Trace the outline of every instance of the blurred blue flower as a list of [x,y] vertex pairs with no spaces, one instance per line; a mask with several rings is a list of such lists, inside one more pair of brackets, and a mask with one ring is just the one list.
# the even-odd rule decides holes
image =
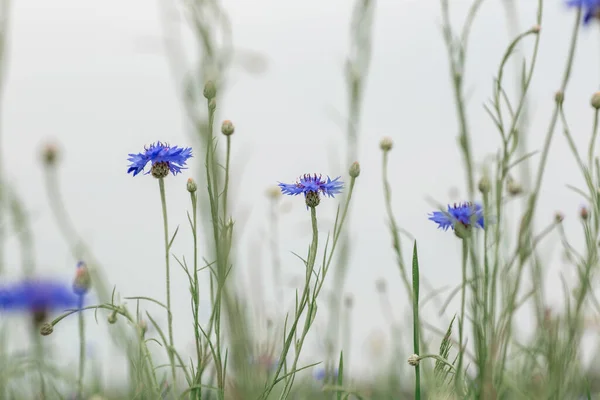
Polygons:
[[342,177],[338,177],[333,180],[328,176],[326,180],[321,175],[313,174],[314,175],[306,174],[304,176],[300,177],[296,183],[288,184],[279,182],[278,185],[281,189],[281,193],[288,195],[294,195],[303,194],[306,196],[309,192],[326,195],[333,198],[335,194],[339,194],[343,188],[343,182],[338,180]]
[[484,221],[483,210],[481,205],[468,202],[459,204],[449,205],[448,206],[447,212],[443,212],[437,211],[430,214],[429,219],[430,220],[438,224],[439,229],[447,230],[449,228],[454,229],[456,223],[460,223],[467,228],[471,226],[472,221],[481,228],[484,228]]
[[75,308],[80,306],[80,296],[77,296],[69,285],[62,282],[49,280],[38,280],[28,279],[8,285],[0,286],[0,309],[6,310],[30,312],[35,313],[43,313],[53,310],[58,310],[62,311],[71,308]]
[[323,381],[326,377],[330,379],[337,380],[338,376],[338,372],[337,368],[331,371],[327,371],[323,368],[321,367],[314,370],[314,376],[315,380],[319,381]]
[[152,169],[145,174],[152,173],[156,177],[156,171],[161,169],[159,178],[167,175],[169,171],[174,175],[181,172],[182,169],[185,169],[186,161],[192,157],[192,148],[181,148],[177,146],[172,147],[167,144],[161,142],[157,142],[145,147],[144,152],[136,154],[130,154],[128,159],[131,163],[129,166],[127,173],[133,172],[133,177],[143,171],[146,166],[150,161]]
[[581,8],[583,9],[584,17],[583,21],[584,25],[588,24],[590,20],[594,17],[599,15],[600,11],[600,0],[567,0],[566,4],[571,7]]

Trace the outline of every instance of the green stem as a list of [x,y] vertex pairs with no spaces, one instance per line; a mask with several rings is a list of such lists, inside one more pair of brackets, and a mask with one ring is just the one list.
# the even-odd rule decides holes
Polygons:
[[464,334],[465,305],[467,285],[467,270],[468,248],[467,238],[461,239],[462,243],[462,279],[461,302],[461,309],[459,321],[459,344],[458,357],[457,372],[455,376],[455,386],[457,395],[462,392],[462,371],[464,347],[465,345],[463,341]]
[[193,302],[193,309],[194,329],[197,364],[195,382],[198,388],[191,391],[192,399],[201,399],[202,394],[201,379],[201,365],[202,361],[201,340],[201,335],[199,331],[199,290],[198,267],[197,225],[197,197],[195,193],[190,193],[192,208],[192,230],[194,245],[194,255],[193,266],[194,270],[193,277]]
[[[412,276],[413,282],[413,346],[414,354],[418,355],[420,352],[420,338],[419,299],[419,268],[417,250],[417,244],[415,240],[413,254]],[[421,400],[421,384],[420,367],[418,363],[415,367],[415,400]]]
[[176,387],[176,370],[173,351],[174,347],[171,305],[170,264],[170,249],[167,212],[164,178],[159,178],[159,185],[163,218],[165,253],[166,279],[166,303],[167,308],[169,344],[168,354],[170,362],[174,388]]
[[83,383],[85,366],[86,350],[85,328],[85,324],[83,312],[81,310],[78,314],[78,322],[80,343],[79,352],[79,360],[78,383],[78,399],[83,399]]
[[230,163],[231,141],[231,135],[226,135],[226,158],[225,175],[225,179],[223,193],[223,224],[227,224],[227,216],[228,194],[228,189],[230,170]]

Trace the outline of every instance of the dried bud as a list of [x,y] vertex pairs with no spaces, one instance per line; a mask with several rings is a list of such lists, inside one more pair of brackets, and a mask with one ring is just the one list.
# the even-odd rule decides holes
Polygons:
[[478,188],[481,193],[484,194],[488,193],[490,191],[491,185],[489,180],[487,176],[483,176],[480,180],[478,184]]
[[555,217],[556,224],[557,223],[561,223],[564,219],[564,215],[560,212],[556,212]]
[[355,161],[351,166],[349,170],[349,175],[353,178],[357,178],[360,174],[361,171],[359,163]]
[[380,149],[385,152],[391,150],[393,146],[393,140],[389,137],[384,137],[380,142]]
[[43,163],[47,166],[53,166],[56,164],[58,157],[59,154],[58,149],[56,145],[52,143],[48,143],[43,147],[42,152],[42,159]]
[[235,132],[235,128],[233,124],[230,120],[224,120],[222,124],[221,131],[225,136],[229,136],[233,134]]
[[77,294],[81,296],[87,293],[91,286],[91,278],[89,270],[87,266],[84,262],[80,261],[77,265],[76,274],[73,283],[73,291]]
[[207,81],[204,87],[203,93],[204,97],[208,100],[213,100],[216,95],[216,87],[213,81]]
[[560,105],[564,102],[564,93],[561,91],[557,91],[555,94],[555,102]]
[[418,366],[419,364],[420,359],[418,355],[416,354],[412,354],[414,355],[409,356],[408,361],[409,365],[414,366]]
[[589,212],[587,208],[588,207],[582,206],[580,210],[580,216],[582,219],[583,220],[587,220],[589,216]]
[[193,193],[197,191],[197,185],[193,179],[192,178],[188,178],[186,186],[188,192]]
[[600,91],[596,92],[595,92],[592,97],[590,102],[592,107],[597,110],[600,109]]
[[49,323],[44,323],[40,328],[40,334],[43,336],[47,336],[53,333],[53,325]]

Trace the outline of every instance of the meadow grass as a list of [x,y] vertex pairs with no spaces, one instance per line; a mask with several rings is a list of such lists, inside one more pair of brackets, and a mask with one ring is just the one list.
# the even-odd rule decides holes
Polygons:
[[[282,184],[271,193],[270,245],[276,295],[281,299],[281,285],[277,209],[282,192],[305,200],[311,231],[305,254],[296,254],[298,263],[304,266],[303,285],[294,295],[294,304],[281,321],[273,321],[267,347],[243,292],[234,285],[236,225],[229,198],[231,149],[235,144],[235,127],[231,121],[218,122],[218,110],[231,54],[226,42],[231,28],[217,1],[182,2],[200,51],[193,75],[188,75],[180,97],[194,130],[194,156],[202,161],[198,170],[184,172],[190,177],[180,188],[189,192],[188,221],[174,224],[168,214],[165,179],[182,179],[178,169],[187,163],[186,149],[157,143],[130,158],[137,179],[157,181],[156,196],[160,198],[163,227],[165,297],[121,296],[104,273],[101,260],[79,234],[64,205],[58,171],[59,150],[46,146],[42,157],[48,199],[55,221],[77,264],[72,287],[80,302],[68,309],[53,310],[59,291],[51,295],[5,287],[0,293],[0,303],[6,312],[22,303],[21,312],[31,318],[31,352],[15,352],[6,344],[11,325],[3,324],[0,339],[0,398],[5,399],[378,399],[590,399],[599,397],[598,377],[581,362],[586,318],[600,311],[594,289],[600,230],[600,162],[595,154],[600,104],[600,92],[592,94],[590,112],[593,127],[587,151],[580,153],[572,138],[564,105],[579,35],[585,23],[595,24],[600,5],[596,0],[583,1],[573,8],[573,24],[562,77],[558,85],[542,149],[529,153],[524,144],[530,84],[536,71],[545,0],[538,0],[536,20],[525,31],[516,32],[501,58],[488,105],[484,108],[497,130],[501,146],[482,172],[477,170],[465,97],[464,77],[470,31],[484,0],[473,0],[461,26],[451,25],[451,0],[440,0],[443,38],[445,42],[456,111],[467,196],[464,203],[446,207],[438,203],[427,223],[437,223],[461,249],[460,270],[462,283],[447,296],[439,308],[453,317],[445,330],[436,329],[419,314],[424,303],[440,293],[421,287],[418,242],[405,233],[394,215],[394,189],[389,178],[388,163],[395,145],[390,137],[380,141],[383,196],[388,227],[403,291],[412,306],[412,348],[393,349],[392,363],[402,362],[404,369],[394,365],[369,380],[355,375],[348,369],[350,324],[344,311],[353,301],[342,296],[352,254],[352,195],[360,189],[359,126],[371,55],[375,0],[356,0],[350,26],[351,45],[345,69],[348,101],[344,164],[347,172],[339,181],[302,174],[299,183]],[[587,202],[580,214],[585,243],[572,244],[565,235],[560,214],[545,228],[536,227],[535,218],[551,144],[560,129],[580,170],[586,189],[573,188]],[[6,269],[4,244],[11,229],[18,236],[24,280],[37,276],[31,256],[35,250],[25,205],[6,184],[1,186],[0,273]],[[574,290],[564,282],[564,309],[549,311],[543,283],[543,262],[537,246],[552,232],[557,232],[578,281]],[[87,356],[86,324],[110,325],[109,337],[127,360],[128,377],[109,386],[99,380],[97,360]],[[77,319],[79,356],[76,369],[60,369],[43,341],[63,320]],[[189,281],[190,327],[172,326],[171,275],[183,271]],[[305,365],[301,358],[320,308],[330,309],[322,362]],[[518,70],[518,94],[509,96],[505,74],[516,50],[525,40],[534,43]],[[524,342],[515,321],[518,310],[531,306],[536,329]],[[518,228],[512,231],[507,222],[507,204],[518,195],[527,198]],[[173,253],[172,247],[182,229],[190,230],[194,241],[185,258]],[[194,351],[184,353],[174,338],[173,329],[193,331]],[[201,318],[200,290],[204,281],[210,284],[210,316],[205,324]],[[319,204],[324,201],[339,203],[333,216],[321,215]],[[514,180],[517,168],[535,171],[530,182]],[[323,236],[319,223],[328,218],[335,220],[332,231]],[[158,306],[166,321],[144,310],[145,304]],[[169,55],[175,71],[183,68],[175,50]],[[4,17],[0,50],[2,56],[9,19]],[[323,285],[332,281],[332,296],[324,297]],[[317,378],[299,372],[320,367]],[[84,301],[90,289],[95,293],[97,302]],[[453,298],[460,299],[457,310],[447,309]],[[508,15],[514,15],[513,3],[507,1]],[[151,175],[140,173],[149,162]],[[31,296],[48,302],[31,304]]]

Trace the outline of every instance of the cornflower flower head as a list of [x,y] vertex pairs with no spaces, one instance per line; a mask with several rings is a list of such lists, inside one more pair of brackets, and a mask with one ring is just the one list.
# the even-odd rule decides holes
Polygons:
[[592,18],[600,18],[600,0],[567,0],[566,4],[570,7],[581,8],[584,15],[583,20],[583,24],[586,25],[589,23]]
[[145,147],[143,152],[136,154],[129,154],[128,160],[130,163],[127,173],[133,173],[134,176],[143,171],[147,164],[151,162],[151,168],[146,174],[150,173],[156,178],[165,178],[170,172],[174,175],[180,173],[182,169],[186,169],[186,163],[188,159],[192,157],[192,149],[188,147],[184,148],[176,146],[171,146],[160,141]]
[[340,193],[343,188],[343,182],[339,180],[342,177],[338,177],[332,180],[328,175],[326,180],[321,175],[313,174],[306,174],[299,178],[296,183],[288,184],[279,182],[278,185],[280,187],[283,194],[297,196],[295,195],[304,194],[307,207],[316,207],[320,202],[320,193],[329,197],[335,197],[335,195]]
[[323,381],[326,379],[330,379],[337,380],[338,376],[339,373],[337,368],[333,369],[334,370],[326,371],[326,369],[322,367],[317,369],[314,372],[314,379],[318,381]]
[[33,317],[35,323],[39,324],[43,322],[50,311],[63,311],[70,308],[77,308],[81,306],[82,299],[74,293],[72,289],[69,285],[62,282],[51,280],[43,280],[28,279],[8,285],[0,286],[0,310],[23,312],[30,313]]
[[484,221],[483,210],[480,204],[468,202],[458,204],[448,205],[447,212],[436,211],[430,214],[429,219],[430,220],[438,224],[438,228],[445,231],[451,227],[460,238],[460,232],[456,230],[457,224],[461,224],[462,230],[471,229],[473,223],[476,227],[484,228]]

